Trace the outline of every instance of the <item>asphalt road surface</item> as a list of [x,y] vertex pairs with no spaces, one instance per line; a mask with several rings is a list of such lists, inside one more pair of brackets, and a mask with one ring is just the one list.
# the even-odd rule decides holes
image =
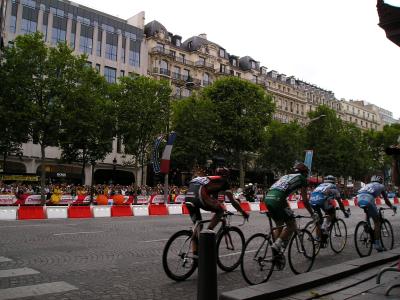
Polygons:
[[[79,219],[62,219],[19,221],[0,221],[0,299],[141,299],[195,299],[197,294],[197,271],[187,281],[177,283],[169,279],[163,271],[161,260],[163,248],[168,238],[176,231],[190,228],[191,223],[187,215],[174,215],[176,216]],[[363,218],[364,212],[356,207],[351,207],[353,213],[349,219],[345,219],[349,235],[348,243],[343,253],[336,255],[329,249],[322,249],[316,260],[313,269],[332,265],[359,257],[354,249],[353,234],[356,223]],[[218,270],[218,291],[222,292],[247,286],[238,268],[233,272],[227,273]],[[251,212],[250,222],[241,227],[247,239],[253,233],[265,231],[267,218],[257,212]],[[388,210],[385,215],[392,223],[395,234],[395,247],[400,245],[399,235],[400,223],[400,215],[392,216]],[[288,265],[283,271],[275,271],[270,280],[281,278],[288,280],[293,276]],[[233,224],[241,224],[242,218],[238,216],[233,218]],[[299,210],[301,214],[307,210]]]

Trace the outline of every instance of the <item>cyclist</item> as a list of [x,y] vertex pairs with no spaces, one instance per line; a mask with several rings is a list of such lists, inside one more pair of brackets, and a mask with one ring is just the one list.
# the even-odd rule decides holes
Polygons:
[[316,214],[314,215],[309,203],[307,195],[307,187],[308,185],[307,178],[309,171],[308,167],[304,163],[298,162],[293,167],[295,173],[285,175],[272,185],[264,199],[268,209],[273,219],[278,227],[287,224],[282,231],[282,227],[275,232],[276,239],[272,246],[273,255],[275,256],[282,252],[283,248],[285,248],[292,234],[296,229],[296,223],[294,217],[294,213],[288,205],[287,198],[293,192],[300,190],[305,206],[308,211],[315,219],[319,217]]
[[[340,193],[336,185],[336,179],[333,175],[329,175],[324,178],[323,183],[317,186],[312,192],[310,198],[310,203],[315,212],[317,213],[319,218],[319,222],[317,222],[317,234],[319,239],[322,239],[323,243],[322,247],[324,247],[327,239],[330,228],[331,223],[336,217],[336,211],[335,207],[331,203],[331,199],[336,199],[346,219],[349,215],[345,210],[344,206],[341,200]],[[324,222],[321,210],[327,215]]]
[[375,198],[381,195],[383,196],[385,203],[396,213],[397,207],[392,205],[389,200],[383,184],[383,180],[382,176],[378,175],[373,175],[371,178],[371,182],[367,184],[359,190],[357,194],[358,204],[359,207],[364,209],[368,217],[372,218],[374,223],[374,243],[373,247],[379,252],[383,251],[384,249],[381,243],[380,238],[381,223],[379,217],[378,211],[375,202]]
[[[194,178],[190,181],[188,190],[185,197],[185,202],[189,211],[190,217],[194,224],[198,221],[202,220],[200,209],[205,209],[203,210],[214,212],[214,214],[211,219],[208,229],[214,229],[220,220],[223,214],[226,209],[223,204],[218,199],[218,194],[222,192],[229,200],[235,209],[241,213],[245,219],[249,219],[249,214],[242,209],[239,203],[234,198],[231,189],[229,178],[230,170],[225,167],[217,167],[215,170],[215,176],[199,176]],[[193,255],[197,255],[197,243],[198,233],[194,231],[192,238]]]

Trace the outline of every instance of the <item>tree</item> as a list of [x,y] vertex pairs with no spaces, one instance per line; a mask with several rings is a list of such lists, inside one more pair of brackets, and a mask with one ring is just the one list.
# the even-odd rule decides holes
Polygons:
[[248,81],[235,77],[225,77],[218,80],[203,90],[203,96],[214,103],[215,111],[218,117],[216,125],[218,129],[214,134],[217,151],[219,151],[236,163],[240,171],[240,186],[244,188],[244,165],[243,167],[244,156],[249,152],[255,152],[260,148],[264,128],[270,123],[274,107],[271,96],[266,94],[264,90],[259,86]]
[[0,154],[3,159],[3,174],[7,173],[6,162],[7,157],[12,154],[17,155],[22,155],[22,143],[28,141],[28,132],[25,124],[28,117],[24,108],[21,104],[22,102],[15,98],[8,84],[12,81],[12,78],[8,78],[6,70],[4,67],[5,61],[0,51],[0,82],[3,82],[0,86],[0,127],[2,131],[0,135]]
[[92,166],[92,171],[96,161],[105,159],[106,155],[112,151],[112,142],[115,132],[115,110],[112,102],[108,96],[108,84],[102,76],[92,68],[86,65],[86,56],[81,56],[76,58],[75,65],[75,74],[76,82],[62,99],[62,104],[60,146],[62,150],[62,158],[67,161],[81,162],[82,166],[82,185],[85,181],[85,166],[90,163]]
[[218,117],[215,112],[214,105],[210,100],[193,94],[192,96],[181,100],[173,101],[172,106],[171,124],[173,129],[177,134],[178,138],[174,146],[174,150],[172,154],[173,162],[174,166],[186,170],[191,170],[195,167],[199,166],[204,166],[207,159],[213,158],[214,143],[214,134],[218,129],[216,121]]
[[[335,111],[324,105],[320,105],[314,112],[310,112],[309,115],[310,119],[316,118],[320,117],[320,118],[308,124],[306,128],[307,146],[314,151],[313,160],[313,169],[316,169],[318,173],[327,174],[340,174],[340,169],[337,163],[338,158],[340,157],[338,149],[338,142],[339,133],[342,129],[343,123],[341,119],[337,116]],[[326,116],[321,118],[321,115]]]
[[141,166],[143,175],[144,166],[150,149],[156,136],[166,132],[169,124],[169,105],[171,89],[166,81],[158,81],[154,79],[142,76],[135,75],[135,76],[120,78],[120,82],[117,86],[113,94],[113,98],[116,104],[117,124],[117,132],[124,142],[125,148],[125,153],[133,155],[135,159],[133,163],[136,167],[139,161]]
[[19,103],[29,115],[23,124],[28,129],[30,139],[38,142],[41,150],[41,190],[42,202],[46,201],[44,192],[45,180],[45,149],[49,146],[57,144],[61,122],[61,98],[67,94],[71,86],[75,84],[74,79],[71,73],[74,69],[74,63],[75,59],[70,49],[64,44],[60,44],[55,48],[50,48],[44,43],[42,33],[36,33],[29,35],[24,35],[18,36],[15,40],[14,46],[6,48],[4,55],[4,62],[2,66],[7,78],[7,86],[9,89],[9,95]]
[[305,144],[305,128],[296,122],[292,122],[287,124],[281,123],[277,121],[272,121],[265,131],[265,137],[260,151],[259,164],[269,169],[275,173],[284,173],[290,170],[296,160],[302,160],[304,156]]

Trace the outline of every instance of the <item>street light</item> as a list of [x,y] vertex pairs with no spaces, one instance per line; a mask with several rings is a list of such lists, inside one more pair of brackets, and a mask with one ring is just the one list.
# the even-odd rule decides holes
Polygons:
[[322,114],[318,116],[309,120],[309,121],[305,123],[308,124],[315,121],[320,119],[326,117],[326,115]]
[[112,180],[113,183],[115,183],[115,176],[116,168],[117,160],[115,156],[112,162],[113,164]]

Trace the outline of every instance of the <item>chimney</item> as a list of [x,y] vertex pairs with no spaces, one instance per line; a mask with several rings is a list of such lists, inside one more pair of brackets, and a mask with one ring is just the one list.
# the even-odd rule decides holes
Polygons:
[[202,33],[198,35],[199,37],[204,39],[207,40],[207,34],[206,33]]

